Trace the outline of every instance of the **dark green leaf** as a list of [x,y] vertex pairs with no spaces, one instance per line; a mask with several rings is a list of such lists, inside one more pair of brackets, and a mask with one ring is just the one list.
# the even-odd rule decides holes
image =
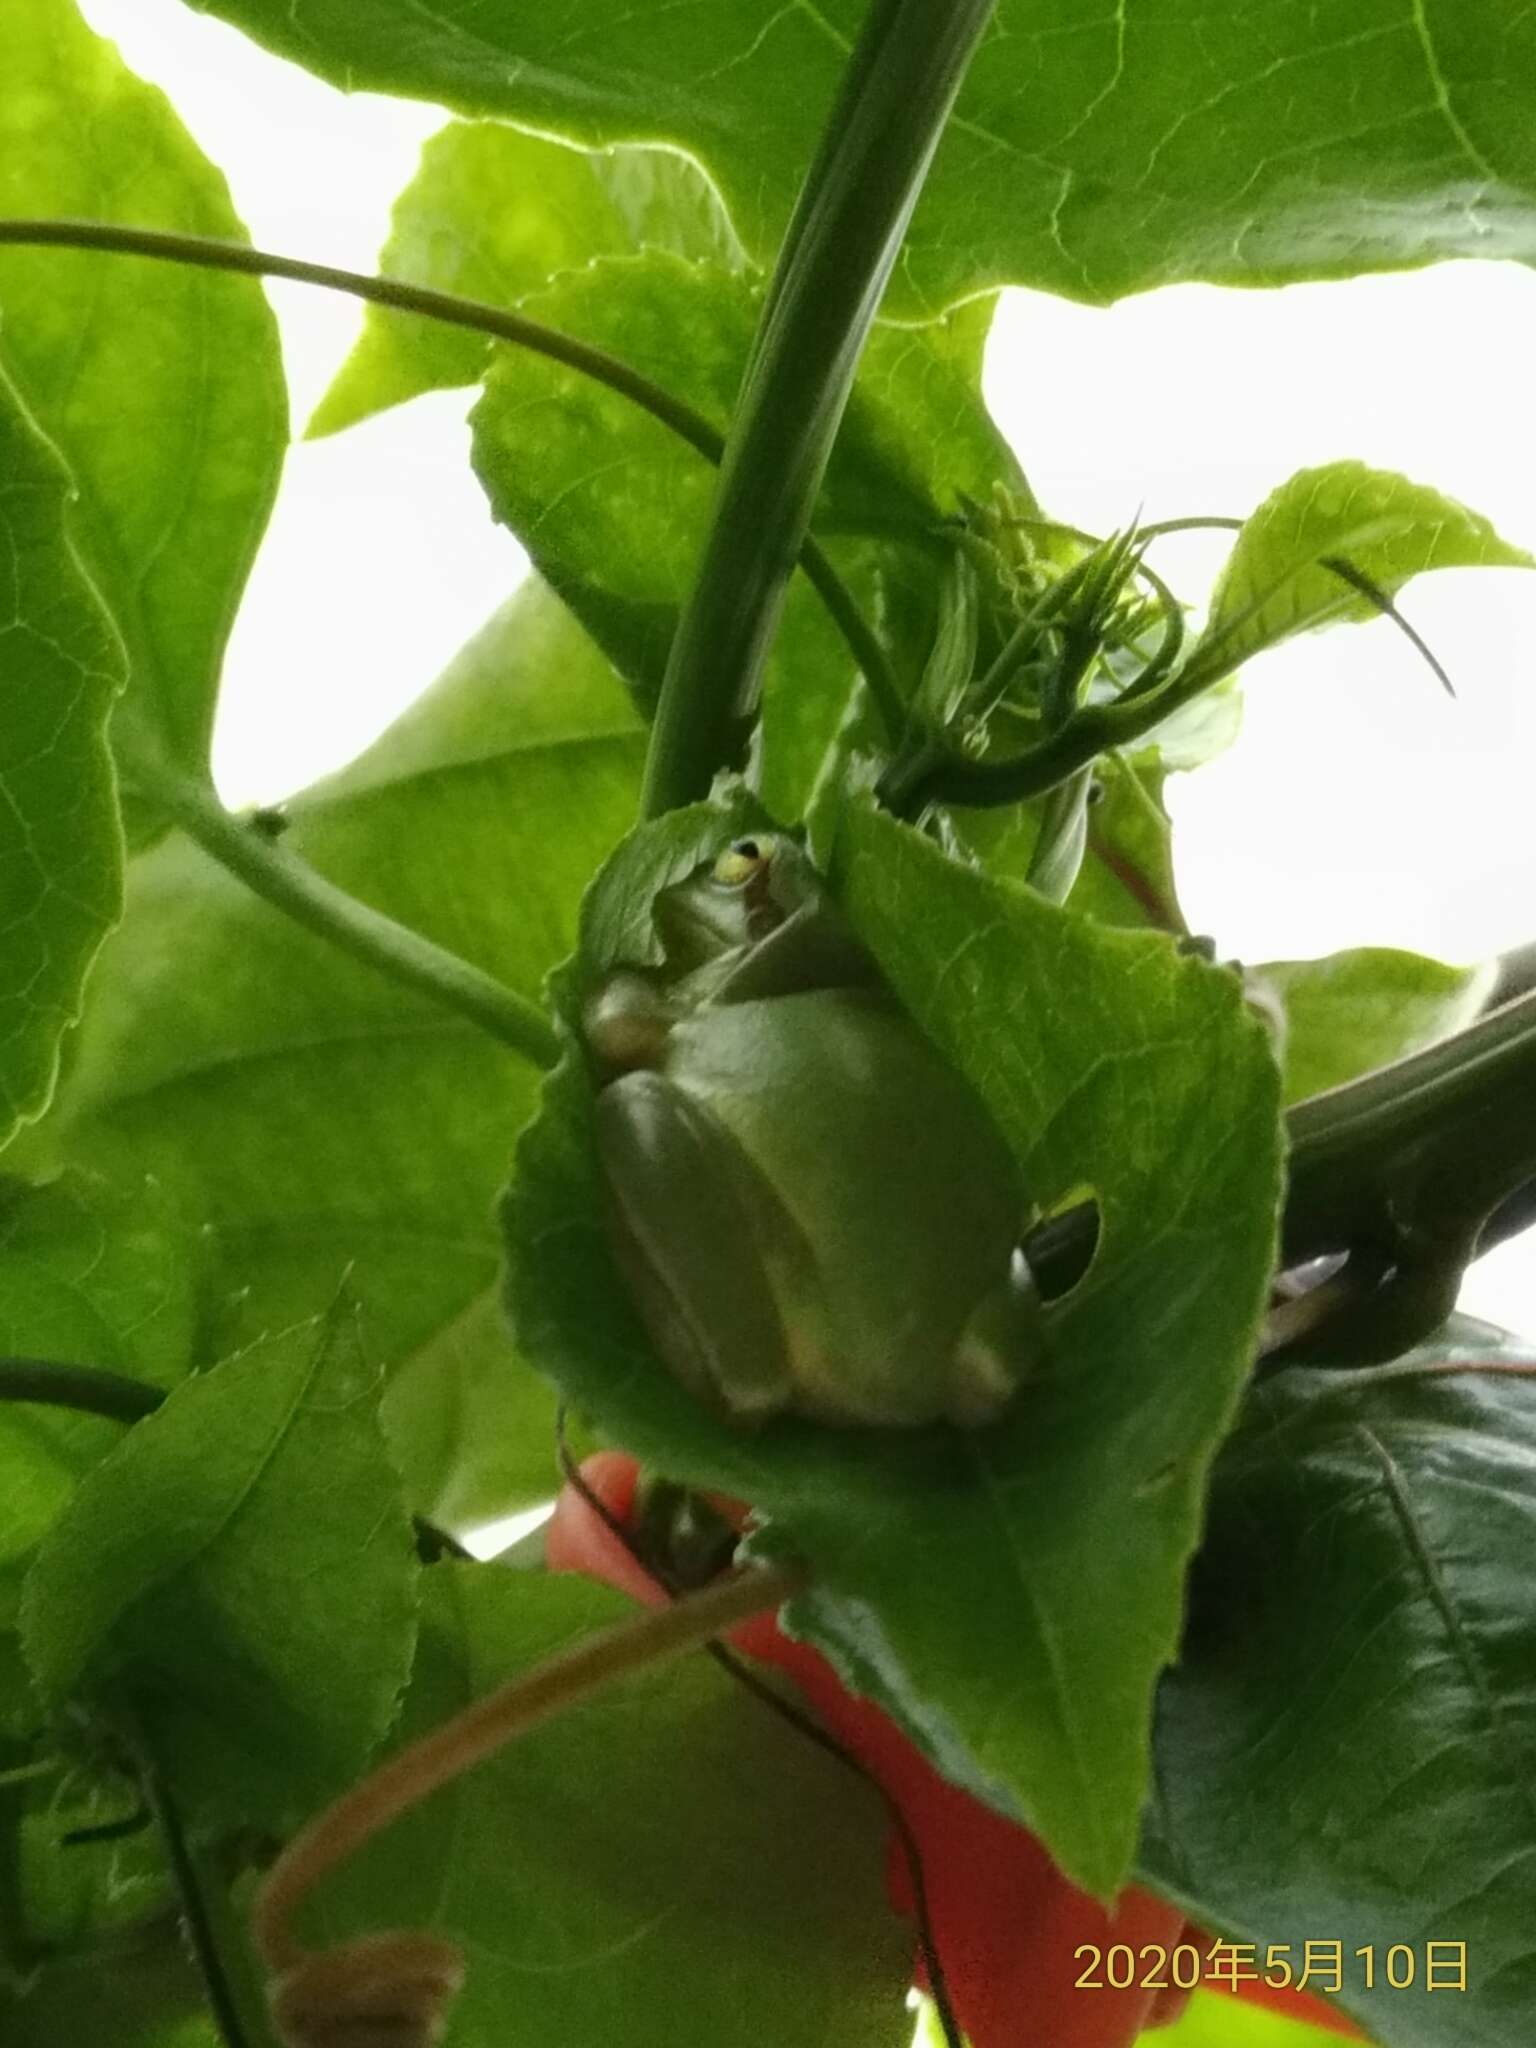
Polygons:
[[[224,643],[275,490],[288,432],[276,323],[256,280],[90,252],[0,248],[0,363],[69,465],[79,492],[71,523],[83,557],[127,644],[131,683],[114,725],[125,764],[136,746],[195,772],[204,766]],[[106,219],[226,238],[244,238],[222,177],[197,149],[162,94],[127,71],[113,46],[88,32],[71,0],[30,0],[7,10],[4,86],[0,91],[0,214]]]
[[[419,1507],[440,1506],[451,1493],[495,1513],[548,1485],[550,1413],[490,1315],[471,1313],[494,1289],[498,1260],[492,1206],[517,1130],[532,1107],[534,1076],[499,1043],[298,929],[179,837],[135,862],[128,915],[98,978],[66,1089],[36,1148],[116,1177],[155,1175],[178,1216],[205,1235],[213,1306],[207,1356],[217,1356],[323,1309],[349,1275],[370,1357],[405,1373],[391,1437]],[[383,739],[340,776],[293,804],[287,842],[333,880],[532,996],[574,940],[577,899],[591,872],[633,814],[640,759],[639,729],[616,677],[549,594],[531,585],[510,602]],[[479,1419],[452,1470],[443,1461],[467,1400]]]
[[78,1701],[112,1712],[125,1706],[150,1727],[178,1787],[198,1810],[266,1824],[335,1791],[358,1770],[393,1719],[414,1648],[416,1567],[410,1528],[377,1422],[378,1374],[362,1362],[353,1311],[340,1300],[329,1314],[269,1339],[180,1387],[85,1478],[38,1552],[22,1607],[23,1643],[40,1693],[56,1710]]
[[[1536,1570],[1536,1367],[1530,1347],[1464,1321],[1399,1365],[1360,1373],[1285,1370],[1257,1389],[1217,1466],[1208,1539],[1192,1578],[1191,1625],[1180,1661],[1161,1689],[1156,1739],[1157,1789],[1141,1856],[1148,1874],[1212,1924],[1267,1944],[1341,1937],[1346,1955],[1341,2003],[1389,2048],[1509,2048],[1527,2042],[1536,1986],[1536,1940],[1529,1909],[1536,1865],[1536,1632],[1529,1592]],[[1425,1943],[1467,1943],[1466,1992],[1425,1989]],[[1385,1984],[1385,1950],[1398,1943],[1414,1951],[1415,1983],[1395,1990]],[[1367,1992],[1358,1948],[1376,1948],[1376,1990]]]
[[123,673],[121,646],[95,589],[82,569],[64,520],[72,484],[55,450],[40,432],[4,371],[5,328],[0,327],[0,1145],[46,1106],[55,1084],[60,1040],[79,1011],[85,977],[122,904],[122,848],[106,725]]
[[[1177,1644],[1183,1570],[1196,1541],[1205,1474],[1246,1371],[1272,1259],[1279,1186],[1277,1076],[1258,1025],[1244,1016],[1236,977],[1182,957],[1161,937],[1109,931],[957,866],[904,827],[858,812],[847,829],[835,870],[848,908],[915,1016],[978,1087],[1046,1210],[1091,1188],[1103,1209],[1103,1238],[1091,1273],[1061,1308],[1047,1373],[993,1429],[878,1434],[779,1420],[747,1439],[709,1416],[653,1361],[609,1258],[591,1137],[589,1083],[573,1058],[547,1084],[542,1118],[524,1138],[508,1210],[514,1309],[523,1347],[609,1433],[673,1477],[727,1490],[768,1512],[772,1537],[812,1560],[816,1588],[789,1611],[862,1690],[896,1710],[948,1773],[1036,1826],[1074,1879],[1109,1893],[1125,1873],[1145,1788],[1152,1683]],[[732,820],[701,809],[676,814],[626,841],[587,903],[581,971],[648,956],[651,894],[730,836]]]
[[1324,557],[1342,558],[1390,597],[1414,575],[1434,567],[1535,566],[1529,553],[1501,541],[1486,520],[1436,491],[1353,460],[1299,472],[1276,490],[1244,524],[1213,594],[1207,624],[1190,663],[1216,663],[1224,673],[1290,635],[1332,623],[1368,621],[1378,615],[1378,606],[1325,564]]
[[[555,277],[602,256],[633,254],[647,247],[731,269],[744,260],[713,185],[693,162],[671,150],[628,148],[580,150],[492,123],[454,123],[427,141],[417,175],[397,200],[379,266],[384,274],[504,306],[516,306]],[[482,337],[377,308],[368,308],[363,335],[310,421],[310,435],[328,434],[430,389],[476,383],[485,369],[491,345]]]
[[1308,961],[1268,962],[1252,971],[1280,998],[1286,1015],[1285,1086],[1287,1103],[1303,1099],[1443,1039],[1474,1021],[1485,999],[1489,977],[1486,970],[1454,968],[1413,953],[1368,947]]
[[0,1737],[29,1740],[43,1719],[41,1707],[32,1688],[18,1634],[9,1626],[0,1629]]
[[[195,1233],[177,1226],[154,1183],[141,1178],[122,1189],[77,1173],[43,1186],[0,1180],[0,1353],[100,1367],[163,1389],[174,1385],[195,1361],[200,1243]],[[0,1616],[9,1616],[19,1586],[18,1567],[65,1503],[81,1475],[119,1443],[125,1423],[31,1403],[0,1402]]]
[[[1412,265],[1454,255],[1528,258],[1536,248],[1536,28],[1517,0],[1489,0],[1432,18],[1363,0],[1255,17],[1246,10],[1084,15],[1078,0],[1000,0],[994,33],[975,60],[920,204],[891,298],[903,315],[934,311],[989,283],[1020,282],[1095,301],[1187,277],[1251,283]],[[719,0],[705,8],[636,11],[626,0],[588,0],[577,15],[542,7],[488,11],[474,0],[447,0],[427,13],[405,0],[199,0],[204,8],[345,87],[401,92],[593,143],[668,140],[694,152],[714,174],[749,247],[761,260],[780,238],[863,11],[853,0],[790,11],[764,0]]]
[[130,1954],[91,1966],[65,1962],[9,1996],[0,1989],[0,2020],[8,2048],[59,2048],[59,2043],[89,2043],[91,2048],[221,2048],[197,1974],[174,1927],[168,1924],[146,1953]]
[[[902,2008],[910,1969],[910,1928],[890,1914],[882,1883],[883,1808],[867,1787],[699,1656],[628,1677],[524,1738],[377,1839],[325,1889],[322,1928],[331,1936],[409,1925],[437,1928],[466,1945],[469,1977],[449,2035],[455,2048],[541,2048],[554,2039],[662,2048],[690,2040],[716,2047],[895,2048],[910,2029]],[[614,1593],[584,1583],[445,1564],[426,1573],[421,1655],[402,1719],[401,1737],[417,1736],[567,1643],[635,1611]]]

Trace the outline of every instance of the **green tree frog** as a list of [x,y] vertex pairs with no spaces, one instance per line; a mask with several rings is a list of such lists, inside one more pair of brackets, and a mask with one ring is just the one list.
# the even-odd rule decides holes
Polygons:
[[657,969],[620,968],[594,989],[583,1018],[597,1083],[596,1126],[613,1247],[659,1356],[693,1394],[743,1426],[786,1411],[834,1424],[916,1426],[942,1419],[974,1427],[998,1417],[1040,1353],[1040,1304],[1018,1245],[1027,1206],[1015,1163],[982,1104],[902,1010],[798,846],[785,836],[746,837],[655,897],[652,916],[665,959]]

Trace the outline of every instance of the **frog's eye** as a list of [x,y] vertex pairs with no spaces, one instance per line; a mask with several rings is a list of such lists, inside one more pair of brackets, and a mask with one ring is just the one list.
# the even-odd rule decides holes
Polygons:
[[770,835],[739,839],[718,856],[712,871],[712,878],[716,883],[733,888],[743,888],[768,870],[776,844]]

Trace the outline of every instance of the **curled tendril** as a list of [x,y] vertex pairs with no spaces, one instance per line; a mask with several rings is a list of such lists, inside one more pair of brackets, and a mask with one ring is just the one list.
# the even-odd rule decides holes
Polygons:
[[420,1930],[372,1933],[320,1953],[305,1955],[275,1977],[269,1988],[270,2013],[283,2048],[434,2048],[443,2038],[452,2004],[466,1975],[463,1952],[452,1942]]

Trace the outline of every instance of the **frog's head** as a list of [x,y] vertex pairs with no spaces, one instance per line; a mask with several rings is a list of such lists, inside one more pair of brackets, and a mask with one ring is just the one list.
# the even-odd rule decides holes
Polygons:
[[800,848],[788,837],[771,832],[738,837],[713,860],[704,863],[683,879],[659,891],[653,903],[653,920],[669,969],[688,972],[755,945],[780,928],[796,910],[820,892],[820,884]]

